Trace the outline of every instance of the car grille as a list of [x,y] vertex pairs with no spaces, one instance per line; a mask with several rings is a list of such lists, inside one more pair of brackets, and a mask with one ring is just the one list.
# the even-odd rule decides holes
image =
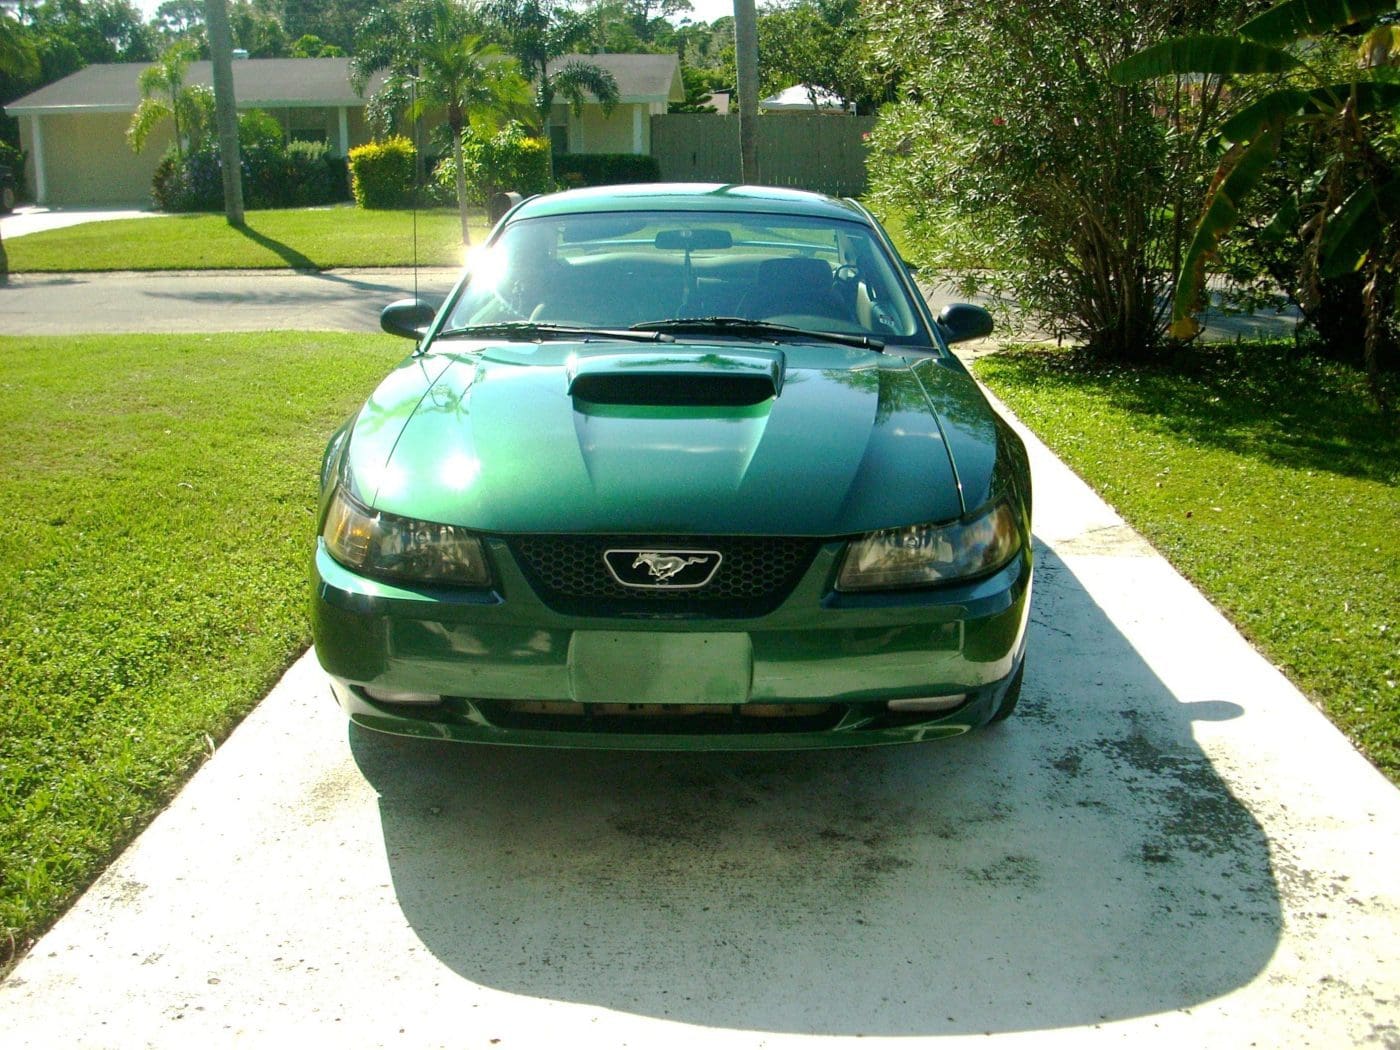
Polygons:
[[[687,615],[711,618],[739,618],[765,615],[781,605],[813,560],[820,541],[808,538],[683,536],[545,535],[512,537],[507,541],[516,561],[542,601],[555,610],[575,615],[662,616]],[[634,589],[615,581],[604,562],[605,551],[616,550],[707,550],[721,553],[721,563],[705,587],[697,588]]]

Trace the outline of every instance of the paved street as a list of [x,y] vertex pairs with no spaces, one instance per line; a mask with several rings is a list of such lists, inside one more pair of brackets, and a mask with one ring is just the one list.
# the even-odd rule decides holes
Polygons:
[[[0,1044],[16,1048],[320,1045],[431,1047],[955,1047],[992,1038],[1004,1046],[1301,1047],[1400,1046],[1400,795],[1138,535],[1029,434],[1036,485],[1038,578],[1022,709],[1004,726],[937,745],[790,755],[570,754],[403,742],[347,728],[311,655],[304,657],[142,836],[0,985]],[[345,318],[308,327],[374,327],[378,306],[405,290],[399,273],[273,278],[247,294],[215,278],[148,277],[110,294],[111,312],[196,308],[208,330],[243,327],[244,310],[267,311],[263,327],[285,327],[282,316]],[[0,327],[33,322],[22,283],[0,293]],[[44,324],[98,324],[88,311],[51,307]]]
[[[16,275],[0,291],[0,331],[13,335],[53,335],[71,332],[152,332],[259,331],[283,329],[377,331],[379,311],[391,301],[414,294],[414,273],[400,269],[300,273],[289,271]],[[451,287],[457,271],[425,268],[417,276],[419,292],[445,294]]]

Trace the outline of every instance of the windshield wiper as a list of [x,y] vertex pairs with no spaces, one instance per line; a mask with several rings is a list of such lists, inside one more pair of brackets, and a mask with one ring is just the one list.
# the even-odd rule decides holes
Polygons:
[[453,337],[484,338],[507,336],[530,340],[541,339],[597,338],[649,342],[671,342],[675,339],[667,333],[655,330],[607,329],[529,321],[512,321],[469,325],[445,329],[437,334],[439,338]]
[[632,326],[632,330],[688,334],[720,334],[782,337],[797,337],[857,347],[882,352],[885,346],[884,341],[864,335],[803,329],[795,326],[730,316],[711,316],[707,317],[681,317],[643,322]]

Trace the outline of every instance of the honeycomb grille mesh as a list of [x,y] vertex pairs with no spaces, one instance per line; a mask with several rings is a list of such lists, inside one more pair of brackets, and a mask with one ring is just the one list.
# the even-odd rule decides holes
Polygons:
[[[660,611],[686,612],[715,616],[757,616],[775,610],[786,598],[811,563],[819,542],[808,538],[764,537],[556,535],[515,537],[508,542],[514,556],[541,600],[552,607],[569,613],[596,614]],[[713,550],[721,553],[721,562],[707,586],[696,589],[639,589],[622,586],[612,577],[603,559],[607,550]]]

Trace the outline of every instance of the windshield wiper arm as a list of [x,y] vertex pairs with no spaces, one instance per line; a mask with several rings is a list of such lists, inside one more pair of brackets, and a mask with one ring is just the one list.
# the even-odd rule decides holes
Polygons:
[[799,337],[857,347],[882,352],[885,346],[884,341],[865,335],[804,329],[794,326],[739,317],[721,316],[704,317],[680,317],[644,322],[632,326],[632,330],[670,333],[723,334],[784,337]]
[[542,322],[522,321],[512,321],[469,325],[449,328],[438,333],[438,337],[482,337],[509,336],[532,339],[599,338],[648,342],[671,342],[675,339],[667,333],[655,330],[607,329]]

